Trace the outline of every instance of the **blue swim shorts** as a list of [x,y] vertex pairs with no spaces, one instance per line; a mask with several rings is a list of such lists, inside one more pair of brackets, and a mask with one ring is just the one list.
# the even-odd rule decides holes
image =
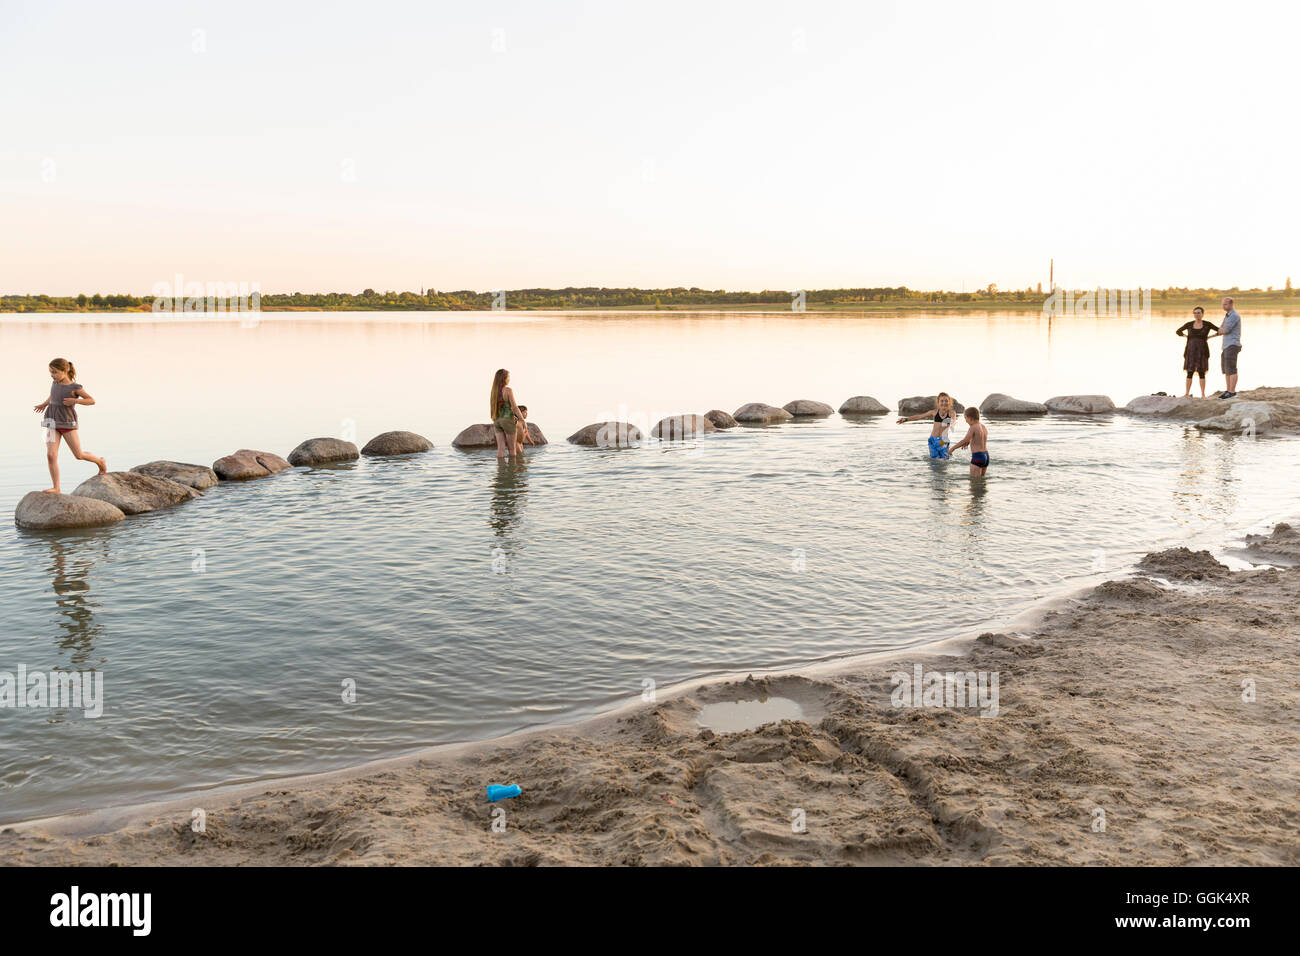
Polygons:
[[941,437],[934,436],[930,436],[928,440],[929,451],[931,459],[949,459],[950,456],[948,450],[949,442]]

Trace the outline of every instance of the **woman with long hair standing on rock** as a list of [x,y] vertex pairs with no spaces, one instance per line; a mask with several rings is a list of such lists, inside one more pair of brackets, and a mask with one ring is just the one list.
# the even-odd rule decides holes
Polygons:
[[523,417],[516,402],[512,390],[509,386],[510,374],[507,369],[498,369],[494,376],[490,399],[490,413],[497,445],[497,456],[499,460],[508,454],[512,458],[517,457],[516,430]]

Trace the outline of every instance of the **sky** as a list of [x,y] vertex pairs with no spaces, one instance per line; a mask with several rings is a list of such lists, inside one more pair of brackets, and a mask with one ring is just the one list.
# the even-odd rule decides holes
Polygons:
[[875,2],[676,2],[331,2],[0,0],[0,293],[150,292],[173,280],[256,284],[264,292],[609,286],[797,289],[904,285],[925,290],[1047,285],[1049,258],[1066,287],[1279,286],[1300,272],[1295,45],[1300,34],[1297,4]]

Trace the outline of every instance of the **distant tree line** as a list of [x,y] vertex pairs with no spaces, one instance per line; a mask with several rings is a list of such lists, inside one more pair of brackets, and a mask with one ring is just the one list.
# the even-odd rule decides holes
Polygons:
[[[797,290],[734,291],[682,287],[655,289],[588,287],[570,287],[562,289],[525,289],[479,292],[469,290],[402,292],[366,289],[359,294],[341,292],[319,293],[266,293],[259,296],[262,311],[357,311],[384,310],[440,311],[485,310],[564,310],[625,308],[678,309],[689,307],[762,305],[790,307]],[[1042,304],[1046,296],[1040,283],[1033,289],[1003,290],[993,283],[973,292],[923,291],[900,287],[803,290],[805,307],[850,307],[887,303],[908,304],[985,303],[991,305],[1019,303]],[[154,297],[119,294],[81,294],[74,296],[0,294],[0,312],[42,312],[153,311]],[[1224,294],[1294,298],[1296,291],[1288,277],[1284,290],[1198,289],[1171,287],[1152,292],[1157,300],[1204,299],[1207,303]],[[212,307],[212,300],[199,300],[190,307],[200,311]],[[183,301],[177,299],[172,311],[182,311]]]

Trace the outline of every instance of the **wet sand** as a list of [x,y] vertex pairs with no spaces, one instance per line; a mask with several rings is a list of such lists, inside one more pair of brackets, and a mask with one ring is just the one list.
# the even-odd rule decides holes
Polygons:
[[[1283,865],[1300,863],[1300,669],[1300,567],[1231,572],[1208,553],[1177,549],[1146,556],[1137,575],[1107,582],[1048,611],[1019,633],[985,633],[954,656],[910,656],[709,685],[569,727],[466,745],[351,772],[306,777],[163,805],[42,820],[0,830],[0,863],[11,865],[91,864],[236,865],[393,864],[506,865],[928,864]],[[911,673],[918,662],[928,671],[979,671],[998,674],[998,714],[984,717],[978,708],[894,706],[894,672]],[[769,695],[793,699],[805,716],[737,733],[713,733],[695,722],[705,704]],[[1256,561],[1294,554],[1295,532],[1284,527],[1249,543]],[[487,783],[519,783],[524,795],[490,805],[484,796]],[[204,833],[190,826],[195,807],[207,813]]]

